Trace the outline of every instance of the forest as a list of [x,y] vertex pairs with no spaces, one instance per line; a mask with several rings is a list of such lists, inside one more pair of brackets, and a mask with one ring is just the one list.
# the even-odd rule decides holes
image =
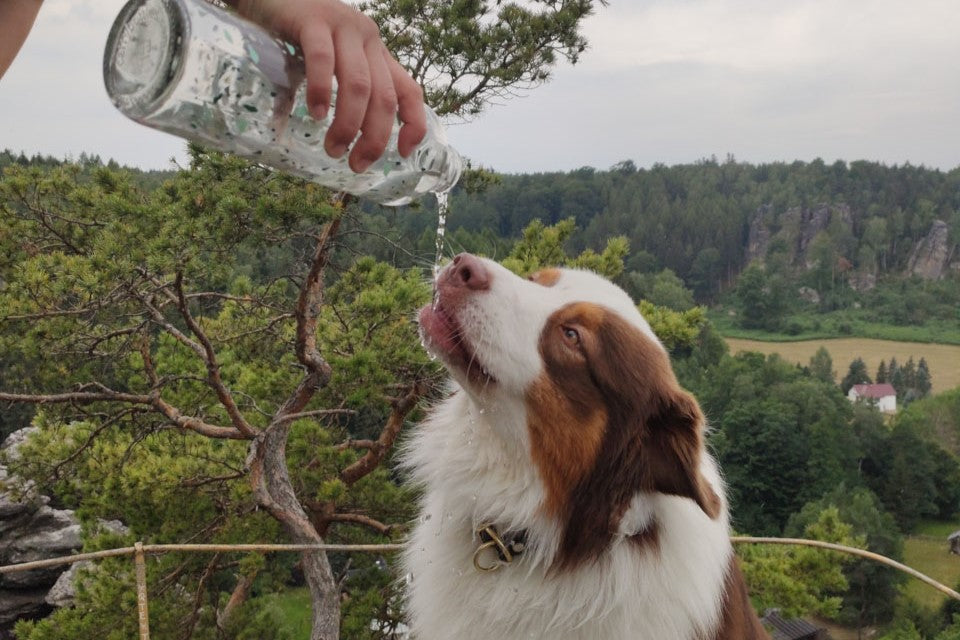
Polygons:
[[[290,523],[301,513],[316,538],[334,542],[400,541],[411,514],[413,497],[392,468],[393,443],[422,415],[422,406],[443,391],[443,374],[421,349],[411,317],[428,297],[435,217],[426,208],[398,211],[332,203],[324,189],[195,147],[190,169],[159,175],[124,169],[92,157],[70,162],[6,155],[0,190],[0,398],[3,435],[32,424],[29,436],[8,462],[9,469],[63,507],[74,509],[83,524],[84,550],[147,541],[241,542],[298,540]],[[921,391],[893,418],[847,400],[844,387],[875,373],[833,361],[825,350],[803,367],[756,353],[731,354],[701,302],[741,296],[751,269],[767,269],[740,256],[741,274],[704,298],[667,262],[622,233],[588,242],[595,217],[524,219],[511,236],[471,230],[467,202],[488,199],[523,176],[497,176],[484,192],[455,194],[451,252],[468,249],[495,256],[520,274],[553,264],[577,265],[606,274],[631,291],[671,353],[680,382],[697,396],[711,424],[710,444],[729,482],[737,533],[813,537],[862,547],[902,560],[905,536],[933,522],[956,522],[960,501],[960,389],[929,397]],[[903,578],[889,569],[820,552],[754,547],[740,549],[756,608],[833,620],[850,628],[890,629],[885,638],[954,638],[953,608],[915,601],[902,593]],[[285,592],[292,596],[310,579],[297,556],[247,554],[213,558],[164,556],[151,565],[151,624],[156,638],[296,638],[283,624]],[[85,638],[128,637],[135,632],[131,603],[132,569],[118,559],[87,571],[73,605],[40,620],[19,622],[17,639]],[[341,638],[390,638],[402,617],[397,581],[388,559],[329,554],[328,574],[342,587]],[[260,508],[275,488],[250,481],[253,473],[271,477],[275,463],[285,465],[297,504]],[[913,279],[891,255],[881,276],[892,284]],[[722,171],[722,165],[658,170],[692,176]],[[944,186],[947,176],[910,169],[923,183]],[[285,441],[284,460],[264,445],[274,433]],[[603,181],[626,180],[622,169],[592,174]],[[104,529],[100,522],[122,521],[124,533]],[[807,278],[807,268],[792,264],[790,277]],[[890,247],[911,244],[908,237],[889,239]],[[759,170],[738,166],[744,176]]]

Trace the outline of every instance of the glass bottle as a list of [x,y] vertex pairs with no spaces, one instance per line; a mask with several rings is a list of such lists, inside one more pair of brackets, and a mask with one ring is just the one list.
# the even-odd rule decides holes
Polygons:
[[397,152],[397,123],[382,157],[361,174],[354,173],[347,164],[347,153],[337,160],[327,155],[322,144],[333,118],[335,105],[323,120],[315,120],[308,114],[303,56],[300,49],[233,13],[202,0],[132,0],[124,6],[111,29],[105,52],[103,70],[107,93],[120,111],[135,121],[223,151],[233,153],[298,176],[387,205],[403,205],[429,192],[447,192],[458,182],[464,161],[448,143],[438,117],[428,108],[426,137],[406,159]]

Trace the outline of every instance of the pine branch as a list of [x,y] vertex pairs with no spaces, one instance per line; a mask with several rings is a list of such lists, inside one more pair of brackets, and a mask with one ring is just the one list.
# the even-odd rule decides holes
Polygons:
[[203,357],[208,373],[208,380],[210,385],[214,390],[220,402],[225,409],[234,427],[245,436],[249,438],[254,437],[257,431],[247,421],[238,408],[231,394],[223,382],[220,372],[220,366],[211,341],[190,312],[183,288],[183,272],[177,272],[174,285],[178,301],[178,307],[181,315],[194,336],[199,340],[203,351]]
[[352,485],[373,471],[382,461],[393,445],[400,432],[406,417],[416,406],[421,397],[426,393],[426,385],[418,381],[412,385],[402,397],[395,399],[392,403],[392,412],[377,441],[367,450],[366,454],[345,469],[340,474],[340,479],[348,486]]

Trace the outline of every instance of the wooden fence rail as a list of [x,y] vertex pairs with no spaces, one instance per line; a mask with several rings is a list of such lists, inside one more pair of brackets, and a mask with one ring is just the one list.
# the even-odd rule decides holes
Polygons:
[[[175,552],[215,553],[220,552],[305,552],[309,551],[387,553],[402,550],[402,544],[363,545],[359,544],[237,544],[228,545],[208,544],[145,544],[138,542],[133,546],[71,555],[4,566],[0,566],[0,575],[84,561],[123,556],[134,556],[140,640],[150,640],[147,585],[146,556]],[[959,593],[914,569],[884,556],[864,550],[831,543],[813,540],[787,538],[731,537],[733,544],[771,544],[809,546],[858,556],[880,563],[905,573],[931,586],[949,597],[960,601]]]

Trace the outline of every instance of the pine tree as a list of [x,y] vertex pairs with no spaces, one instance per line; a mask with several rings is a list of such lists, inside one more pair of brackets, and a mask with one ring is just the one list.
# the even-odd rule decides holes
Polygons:
[[926,358],[921,357],[917,368],[915,385],[914,387],[918,392],[920,397],[925,397],[929,395],[932,388],[932,380],[929,368],[925,359]]
[[858,357],[851,362],[848,372],[841,382],[841,388],[846,395],[852,387],[857,384],[868,384],[872,383],[865,363],[862,358]]
[[831,384],[835,384],[835,373],[832,368],[832,359],[827,349],[821,346],[811,358],[809,364],[811,375],[815,378]]
[[887,369],[885,361],[881,359],[875,378],[875,382],[879,384],[887,382]]
[[916,388],[916,365],[912,356],[910,356],[907,362],[902,368],[903,382],[907,390]]

